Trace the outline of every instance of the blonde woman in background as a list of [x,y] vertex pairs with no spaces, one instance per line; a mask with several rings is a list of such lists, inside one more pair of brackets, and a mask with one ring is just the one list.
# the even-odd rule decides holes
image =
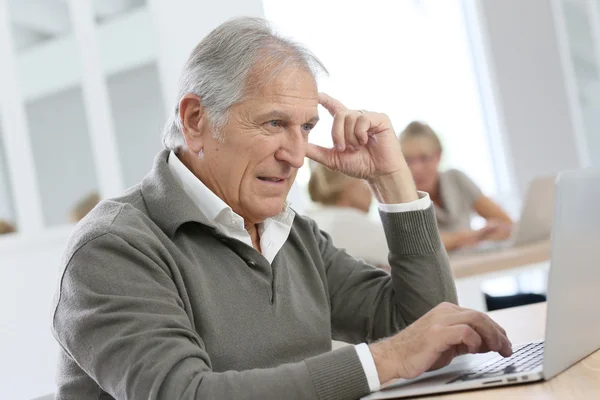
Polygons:
[[[437,135],[429,125],[416,121],[410,123],[400,135],[400,141],[403,153],[414,178],[418,190],[428,192],[434,204],[437,220],[442,240],[448,251],[475,245],[484,240],[504,240],[509,237],[512,229],[512,222],[509,216],[496,202],[484,195],[477,185],[463,172],[453,169],[443,172],[438,171],[443,148]],[[475,213],[487,220],[484,228],[477,230],[471,229],[471,218]]]
[[312,171],[308,187],[311,200],[317,204],[317,208],[308,211],[306,215],[315,220],[320,229],[328,233],[337,247],[343,248],[354,257],[363,259],[369,263],[386,269],[388,265],[388,248],[382,225],[370,218],[368,214],[372,200],[372,194],[367,184],[362,180],[349,177],[339,172],[333,171],[320,164],[315,164]]

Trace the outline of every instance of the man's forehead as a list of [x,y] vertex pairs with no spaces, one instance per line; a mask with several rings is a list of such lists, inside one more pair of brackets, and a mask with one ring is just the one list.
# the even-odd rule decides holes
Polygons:
[[304,93],[300,93],[288,92],[289,93],[277,94],[278,93],[267,94],[260,96],[258,96],[255,98],[264,102],[281,104],[286,105],[291,105],[317,107],[318,105],[318,95],[305,95]]
[[290,101],[297,100],[312,101],[318,104],[318,91],[316,81],[314,77],[310,72],[297,68],[288,68],[267,79],[263,79],[256,89],[256,97],[263,97],[272,100],[289,98]]
[[255,105],[262,110],[281,110],[290,113],[313,114],[318,114],[318,97],[311,96],[307,96],[297,93],[291,93],[287,94],[272,94],[255,97]]
[[281,91],[265,91],[254,97],[253,102],[259,111],[265,111],[278,110],[290,114],[302,114],[302,117],[308,116],[310,119],[314,116],[318,116],[318,92],[310,93],[299,90],[283,90]]

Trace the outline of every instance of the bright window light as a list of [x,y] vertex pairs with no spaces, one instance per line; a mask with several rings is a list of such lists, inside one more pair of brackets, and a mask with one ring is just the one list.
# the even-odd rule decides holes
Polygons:
[[[372,0],[368,1],[316,0],[263,0],[265,15],[280,33],[304,44],[320,58],[329,71],[329,76],[320,76],[319,89],[337,98],[351,108],[374,110],[388,114],[398,134],[412,119],[428,122],[440,135],[445,149],[443,166],[464,170],[488,195],[495,195],[497,191],[474,68],[460,0]],[[321,121],[311,134],[310,141],[325,146],[331,146],[330,129],[332,120],[322,108]],[[308,166],[307,162],[298,176],[299,187],[305,188],[309,177]]]

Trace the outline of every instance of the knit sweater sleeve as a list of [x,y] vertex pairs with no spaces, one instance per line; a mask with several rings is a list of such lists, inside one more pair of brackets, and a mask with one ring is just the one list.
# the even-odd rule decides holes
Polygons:
[[[361,260],[355,259],[342,250],[336,248],[327,234],[314,227],[325,266],[327,282],[330,295],[332,329],[334,339],[346,341],[352,343],[369,342],[393,335],[416,320],[441,302],[450,302],[457,303],[457,296],[446,253],[439,236],[433,207],[424,210],[394,213],[380,212],[389,251],[389,263],[391,267],[391,274],[372,267]],[[361,231],[354,234],[361,235]]]
[[[211,358],[200,334],[194,329],[168,269],[162,263],[160,257],[140,250],[123,238],[108,232],[93,239],[78,249],[66,265],[60,284],[53,322],[53,332],[65,355],[71,358],[98,385],[98,389],[109,394],[112,398],[126,400],[264,399],[333,400],[356,399],[369,393],[368,383],[354,347],[346,347],[297,362],[280,365],[274,368],[216,372],[212,370]],[[75,386],[75,392],[56,394],[58,400],[89,398]]]

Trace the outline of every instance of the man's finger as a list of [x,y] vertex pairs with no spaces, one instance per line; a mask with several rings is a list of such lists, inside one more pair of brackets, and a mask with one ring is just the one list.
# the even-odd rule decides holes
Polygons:
[[[500,325],[492,318],[490,317],[491,320],[498,328],[503,334],[504,335],[508,338],[508,336],[506,330]],[[512,342],[511,345],[512,347]]]
[[368,134],[368,130],[370,129],[371,123],[369,119],[366,115],[360,115],[356,122],[355,129],[356,135],[360,142],[364,145],[368,142],[369,137]]
[[343,105],[340,101],[332,97],[325,93],[319,93],[318,98],[319,103],[333,116],[338,112],[347,110],[347,107]]
[[339,111],[334,117],[331,134],[333,143],[335,148],[339,151],[345,151],[347,145],[345,135],[345,113]]
[[333,169],[334,167],[332,164],[332,157],[331,155],[333,150],[311,143],[309,143],[307,147],[306,157],[319,163],[325,166],[330,169]]
[[355,127],[356,121],[358,116],[353,113],[347,113],[344,118],[344,133],[346,145],[351,147],[354,151],[360,149],[361,143],[355,132]]
[[460,350],[465,351],[465,345],[469,353],[478,353],[483,345],[483,341],[481,337],[471,326],[464,324],[454,325],[446,328],[443,332],[441,338],[446,346],[458,346],[463,345]]
[[447,322],[451,325],[465,324],[471,326],[484,339],[487,346],[490,350],[498,352],[504,356],[510,356],[512,353],[510,342],[506,336],[505,331],[494,321],[485,314],[470,310],[457,313],[452,315],[447,318]]
[[502,339],[503,333],[498,329],[496,324],[485,314],[472,310],[468,310],[464,312],[456,314],[453,319],[456,318],[452,323],[457,324],[467,324],[477,331],[481,337],[485,340],[487,347],[493,351],[500,351],[504,344]]

